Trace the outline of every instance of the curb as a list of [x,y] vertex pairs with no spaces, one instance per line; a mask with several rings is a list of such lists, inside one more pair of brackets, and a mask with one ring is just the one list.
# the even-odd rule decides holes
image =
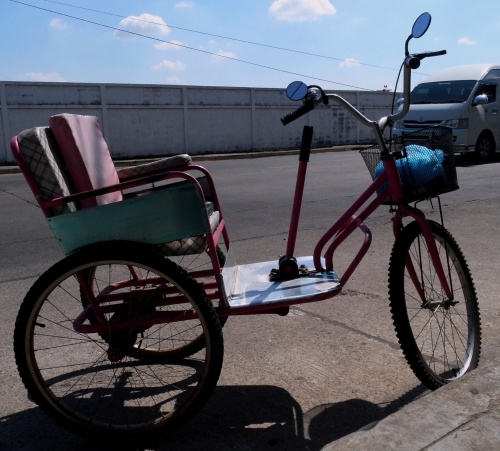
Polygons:
[[[240,159],[261,158],[294,155],[299,155],[299,150],[295,149],[293,150],[261,151],[257,152],[231,153],[204,154],[200,155],[190,155],[193,162],[226,160],[231,159]],[[344,145],[339,146],[311,149],[311,154],[335,152],[357,151],[370,146],[366,145]],[[133,166],[159,160],[161,157],[156,158],[133,159],[123,160],[115,160],[114,162],[116,167],[120,167]],[[0,175],[7,174],[13,174],[20,173],[20,169],[16,164],[0,166]]]
[[487,362],[480,363],[479,367],[458,380],[450,383],[411,402],[398,411],[375,423],[366,426],[357,431],[323,447],[321,451],[346,451],[351,450],[394,451],[403,449],[409,451],[438,451],[459,450],[478,451],[499,449],[500,439],[500,351],[494,350]]

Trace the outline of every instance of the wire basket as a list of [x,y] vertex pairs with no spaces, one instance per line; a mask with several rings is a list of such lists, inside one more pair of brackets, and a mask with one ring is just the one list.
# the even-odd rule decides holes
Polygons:
[[[457,178],[455,159],[453,148],[453,138],[451,128],[443,126],[436,126],[405,134],[386,143],[396,160],[396,164],[402,183],[405,196],[404,202],[408,203],[434,197],[444,193],[459,189]],[[383,171],[383,164],[380,158],[381,149],[377,146],[372,146],[360,151],[360,152],[374,181]],[[379,194],[388,188],[387,182],[378,189]]]

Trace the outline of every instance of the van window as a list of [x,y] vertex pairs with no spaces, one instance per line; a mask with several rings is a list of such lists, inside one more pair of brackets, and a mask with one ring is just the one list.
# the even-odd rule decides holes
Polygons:
[[500,69],[493,69],[488,72],[488,74],[484,77],[485,81],[487,79],[498,79],[500,76]]
[[480,85],[476,91],[475,96],[482,95],[487,95],[488,97],[488,103],[492,103],[496,101],[496,95],[497,85],[498,84],[494,83],[489,82],[491,83],[484,83]]
[[448,81],[424,83],[418,85],[412,90],[410,101],[411,104],[435,104],[458,103],[465,102],[469,97],[476,83],[474,80],[461,80],[459,81]]

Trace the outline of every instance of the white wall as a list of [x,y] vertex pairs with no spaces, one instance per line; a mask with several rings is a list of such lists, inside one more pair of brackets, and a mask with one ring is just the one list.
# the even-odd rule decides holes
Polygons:
[[[0,162],[12,162],[9,139],[29,127],[48,125],[49,116],[63,112],[94,115],[98,117],[113,158],[147,157],[181,153],[196,154],[288,149],[299,148],[303,125],[315,126],[313,147],[324,147],[341,144],[368,143],[373,141],[369,129],[362,126],[346,112],[336,105],[319,108],[284,128],[279,119],[300,105],[287,99],[285,89],[144,85],[53,83],[0,82]],[[345,91],[336,91],[370,118],[376,119],[390,112],[393,97],[392,93]]]

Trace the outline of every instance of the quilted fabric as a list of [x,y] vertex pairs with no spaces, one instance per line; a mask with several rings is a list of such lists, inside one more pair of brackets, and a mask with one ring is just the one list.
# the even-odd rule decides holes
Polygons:
[[[204,234],[196,237],[190,237],[158,245],[157,248],[163,255],[168,256],[189,255],[203,253],[207,248],[206,238]],[[214,211],[209,218],[211,231],[214,233],[220,221],[220,214],[218,211]]]
[[191,157],[186,154],[181,154],[157,160],[153,162],[135,166],[117,169],[118,176],[121,181],[132,179],[163,172],[187,165],[192,161]]
[[[19,149],[33,176],[38,185],[44,199],[48,200],[69,195],[71,192],[69,185],[64,175],[60,169],[60,161],[52,135],[51,130],[47,127],[36,127],[21,132],[18,136]],[[59,206],[52,209],[54,215],[68,213],[75,210],[75,205],[71,202],[70,204]]]

